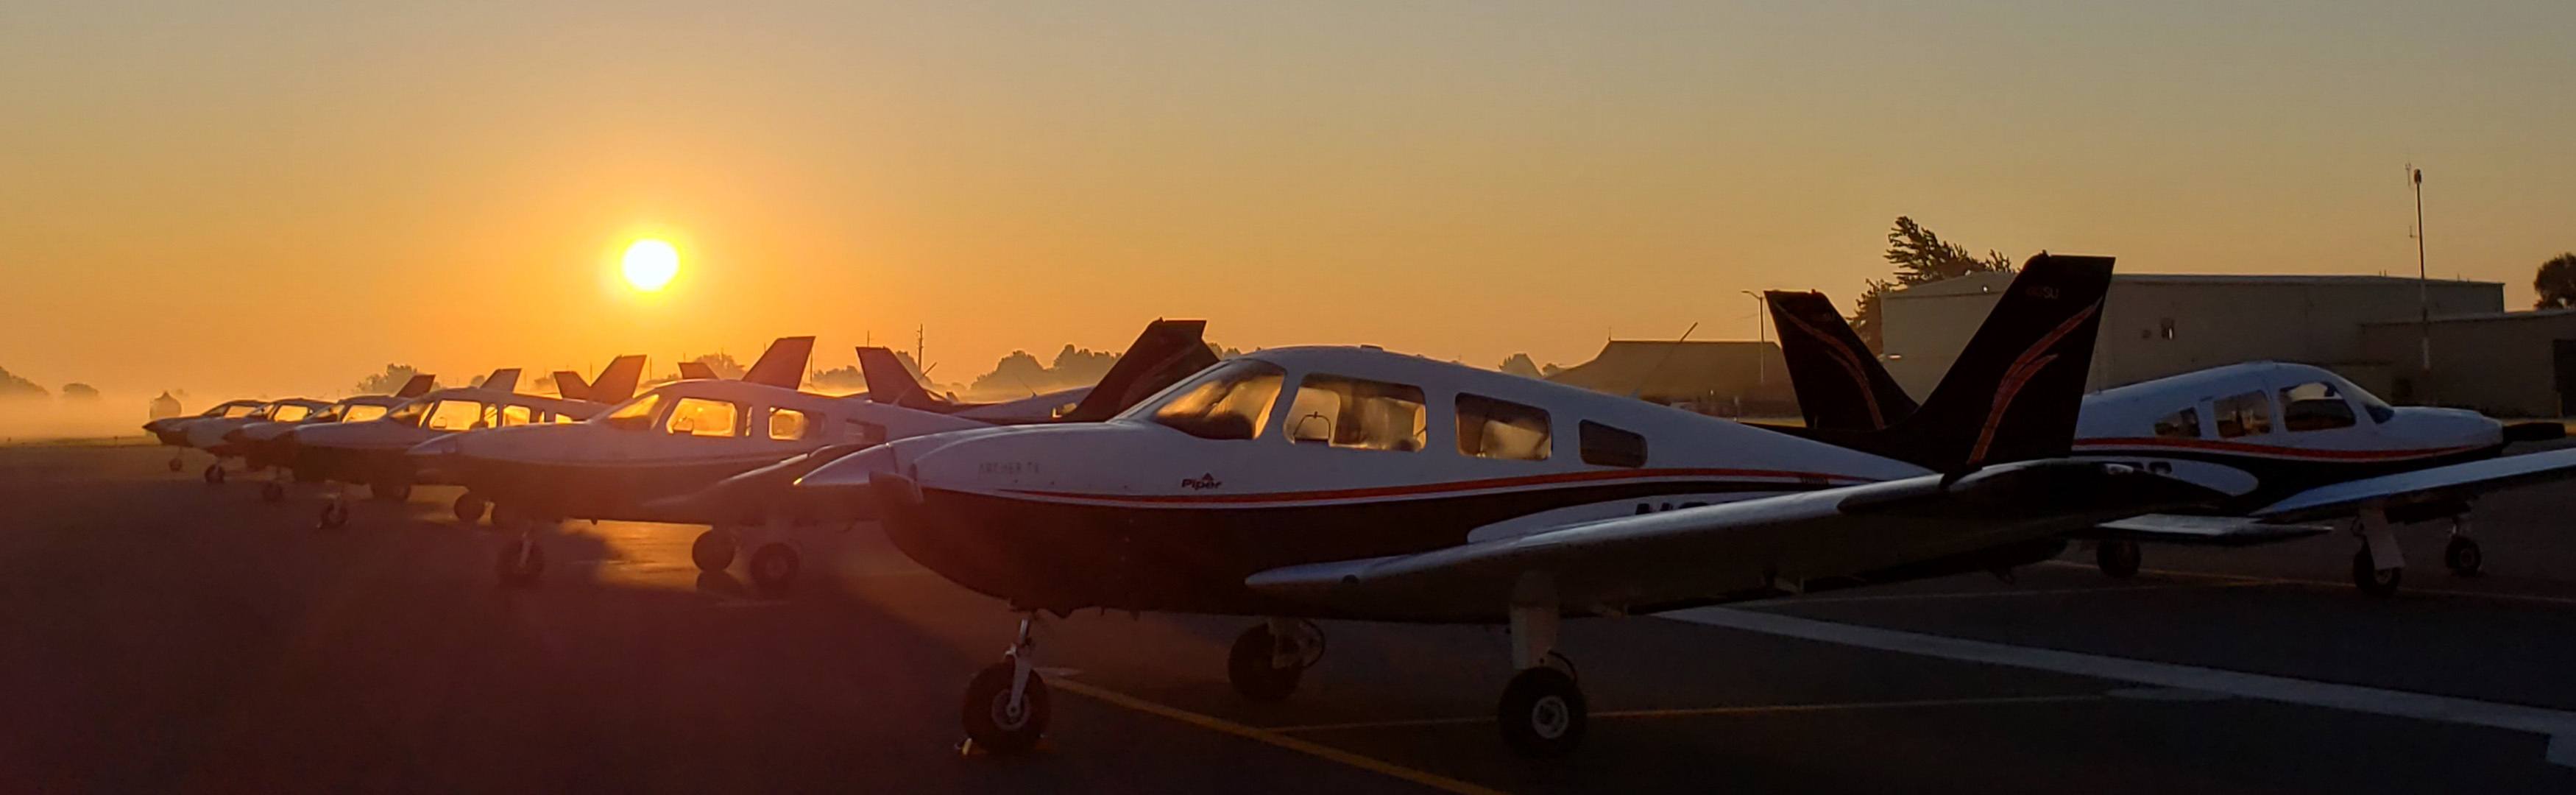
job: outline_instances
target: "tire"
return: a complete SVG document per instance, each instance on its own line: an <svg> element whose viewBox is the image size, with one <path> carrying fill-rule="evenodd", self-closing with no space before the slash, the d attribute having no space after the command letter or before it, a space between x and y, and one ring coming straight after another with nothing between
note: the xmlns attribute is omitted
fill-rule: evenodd
<svg viewBox="0 0 2576 795"><path fill-rule="evenodd" d="M283 484L276 482L269 482L262 485L261 492L261 498L263 502L276 503L284 500L286 490Z"/></svg>
<svg viewBox="0 0 2576 795"><path fill-rule="evenodd" d="M2471 538L2454 536L2446 547L2444 558L2446 565L2455 576L2466 577L2476 576L2482 571L2483 555L2479 545Z"/></svg>
<svg viewBox="0 0 2576 795"><path fill-rule="evenodd" d="M764 545L755 551L749 562L750 573L754 584L764 592L773 594L784 593L792 585L801 566L801 556L791 547L783 543L772 542Z"/></svg>
<svg viewBox="0 0 2576 795"><path fill-rule="evenodd" d="M346 524L348 519L348 511L346 505L339 500L335 499L324 502L320 510L318 525L321 529L332 530L342 529Z"/></svg>
<svg viewBox="0 0 2576 795"><path fill-rule="evenodd" d="M206 466L202 473L203 480L209 485L221 485L226 482L227 475L220 462Z"/></svg>
<svg viewBox="0 0 2576 795"><path fill-rule="evenodd" d="M1557 757L1570 752L1579 746L1588 725L1588 709L1581 691L1572 678L1560 671L1550 668L1532 668L1515 675L1508 684L1498 705L1497 717L1504 740L1514 753L1526 757Z"/></svg>
<svg viewBox="0 0 2576 795"><path fill-rule="evenodd" d="M2402 580L2402 569L2378 570L2366 545L2354 554L2352 561L2352 575L2357 588L2365 594L2374 597L2385 597L2393 595L2397 591Z"/></svg>
<svg viewBox="0 0 2576 795"><path fill-rule="evenodd" d="M504 586L526 586L534 583L544 570L544 547L533 539L521 538L503 546L496 560L496 573Z"/></svg>
<svg viewBox="0 0 2576 795"><path fill-rule="evenodd" d="M184 468L184 463L180 458L175 456L167 462L167 467L170 472L175 473L181 472Z"/></svg>
<svg viewBox="0 0 2576 795"><path fill-rule="evenodd" d="M1042 677L1032 672L1023 691L1023 707L1016 713L1009 712L1007 703L1014 673L1014 662L1005 660L980 670L970 682L961 705L962 725L973 745L992 753L1005 755L1025 752L1034 747L1046 728L1050 717L1048 689Z"/></svg>
<svg viewBox="0 0 2576 795"><path fill-rule="evenodd" d="M1296 690L1302 677L1303 667L1280 668L1275 666L1276 638L1265 623L1252 626L1239 635L1230 648L1227 669L1230 683L1238 694L1248 700L1258 702L1275 702L1285 699Z"/></svg>
<svg viewBox="0 0 2576 795"><path fill-rule="evenodd" d="M2106 576L2113 579L2129 579L2139 571L2142 561L2142 553L2137 542L2124 540L2101 541L2096 550L2097 568Z"/></svg>
<svg viewBox="0 0 2576 795"><path fill-rule="evenodd" d="M691 545L691 558L700 570L708 572L722 571L730 566L737 554L737 548L734 536L731 532L720 528L710 528L699 535Z"/></svg>
<svg viewBox="0 0 2576 795"><path fill-rule="evenodd" d="M488 501L471 491L467 491L459 496L452 504L451 511L460 524L469 527L479 524L491 506Z"/></svg>

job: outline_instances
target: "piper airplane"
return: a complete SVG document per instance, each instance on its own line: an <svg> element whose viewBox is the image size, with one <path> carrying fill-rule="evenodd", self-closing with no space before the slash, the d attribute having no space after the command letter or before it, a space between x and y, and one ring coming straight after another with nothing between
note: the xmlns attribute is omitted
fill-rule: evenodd
<svg viewBox="0 0 2576 795"><path fill-rule="evenodd" d="M1555 639L1563 616L1613 616L2017 566L2054 556L2068 531L2204 498L2205 489L2120 464L2065 460L2111 264L2107 258L2036 256L2005 298L2018 309L1992 316L1922 411L1899 427L1909 458L1864 452L1612 395L1361 346L1267 349L1212 367L1104 423L965 431L894 441L822 466L799 483L875 501L890 541L928 569L1027 613L1005 658L972 677L961 712L971 742L1003 753L1029 748L1048 724L1048 696L1031 641L1044 616L1087 608L1261 616L1230 651L1227 675L1242 696L1285 698L1324 648L1314 618L1510 625L1516 674L1496 707L1504 740L1526 756L1570 752L1585 734L1587 704Z"/></svg>
<svg viewBox="0 0 2576 795"><path fill-rule="evenodd" d="M236 458L247 458L249 448L230 437L231 432L244 427L268 423L299 423L329 408L330 403L302 398L292 398L266 402L246 413L235 416L229 411L223 416L202 419L186 424L182 433L187 445L207 452L216 458L203 472L203 479L210 485L220 485L226 481L225 460ZM245 460L246 466L257 469Z"/></svg>
<svg viewBox="0 0 2576 795"><path fill-rule="evenodd" d="M404 403L428 392L434 385L434 375L416 373L391 395L360 395L340 400L324 410L294 421L272 420L248 423L225 433L225 442L240 450L246 464L253 469L266 469L279 475L262 486L262 500L268 502L280 502L286 495L286 482L294 476L290 449L276 441L295 428L313 424L370 421L382 418Z"/></svg>
<svg viewBox="0 0 2576 795"><path fill-rule="evenodd" d="M183 448L192 447L187 440L186 427L202 420L245 418L265 405L265 400L237 399L215 405L196 415L158 418L145 423L142 427L162 445ZM184 461L175 451L168 464L169 471L176 473L184 469Z"/></svg>
<svg viewBox="0 0 2576 795"><path fill-rule="evenodd" d="M2560 438L2565 432L2557 422L2507 425L2466 409L2393 407L2329 370L2301 363L2253 362L2215 367L2105 390L2085 397L2072 449L2077 458L2119 462L2198 483L2223 497L2185 511L2124 518L2076 534L2094 546L2097 567L2110 577L2131 577L2141 565L2140 542L2230 546L2262 543L2328 532L2341 520L2363 541L2351 560L2352 581L2366 594L2385 597L2398 589L2405 566L2390 525L2447 519L2451 529L2444 562L2458 576L2476 575L2484 558L2466 520L2473 497L2500 487L2576 476L2576 449L2498 458L2507 443ZM1916 407L1821 293L1766 292L1809 434L1827 440L1865 439L1916 411Z"/></svg>

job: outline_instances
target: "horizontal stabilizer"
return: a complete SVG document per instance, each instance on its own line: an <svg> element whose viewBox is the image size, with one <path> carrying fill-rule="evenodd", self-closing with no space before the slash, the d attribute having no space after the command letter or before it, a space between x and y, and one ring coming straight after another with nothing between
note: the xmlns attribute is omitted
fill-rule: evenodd
<svg viewBox="0 0 2576 795"><path fill-rule="evenodd" d="M2246 546L2290 540L2336 531L2332 525L2275 523L2247 517L2163 514L2145 514L2104 523L2092 529L2071 534L2076 538L2138 541L2197 546Z"/></svg>
<svg viewBox="0 0 2576 795"><path fill-rule="evenodd" d="M2302 491L2251 513L2255 516L2285 521L2348 515L2362 505L2424 502L2465 498L2506 487L2576 477L2576 447L2480 460L2336 483Z"/></svg>

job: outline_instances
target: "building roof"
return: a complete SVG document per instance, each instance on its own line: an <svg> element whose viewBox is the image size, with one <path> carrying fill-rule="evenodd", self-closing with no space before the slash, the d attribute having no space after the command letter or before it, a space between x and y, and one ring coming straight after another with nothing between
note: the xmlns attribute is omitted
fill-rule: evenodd
<svg viewBox="0 0 2576 795"><path fill-rule="evenodd" d="M2118 273L2113 276L2113 284L2172 285L2281 285L2326 287L2411 286L2420 281L2412 277L2377 275L2317 274L2200 274ZM1891 290L1886 298L1913 298L1946 297L1993 292L2009 282L2013 273L1979 273ZM2435 286L2474 286L2502 288L2501 282L2448 279L2434 279L2429 282Z"/></svg>
<svg viewBox="0 0 2576 795"><path fill-rule="evenodd" d="M2551 309L2517 310L2494 312L2435 315L2429 319L2436 323L2459 322L2535 320L2576 315L2576 308L2555 308ZM2415 325L2422 321L2415 318L2363 321L2360 325L2371 326L2396 325Z"/></svg>
<svg viewBox="0 0 2576 795"><path fill-rule="evenodd" d="M1557 372L1547 380L1608 393L1683 399L1712 394L1734 394L1753 391L1786 393L1788 378L1775 342L1732 341L1611 340L1592 361Z"/></svg>

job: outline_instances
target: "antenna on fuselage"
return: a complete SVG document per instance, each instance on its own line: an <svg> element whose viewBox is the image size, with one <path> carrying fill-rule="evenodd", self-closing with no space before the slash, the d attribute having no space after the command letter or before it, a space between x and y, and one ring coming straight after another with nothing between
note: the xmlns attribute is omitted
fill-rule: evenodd
<svg viewBox="0 0 2576 795"><path fill-rule="evenodd" d="M1698 323L1693 323L1666 350L1663 355L1654 366L1641 375L1635 387L1631 389L1630 397L1637 398L1641 395L1643 388L1650 380L1669 360L1680 344L1686 341L1695 330Z"/></svg>

